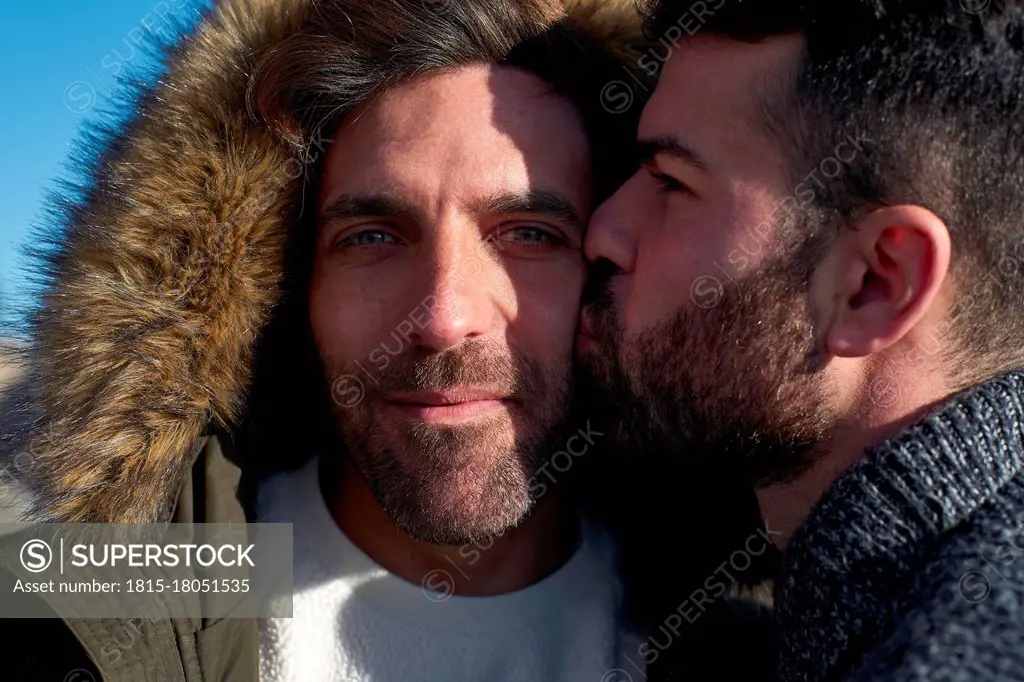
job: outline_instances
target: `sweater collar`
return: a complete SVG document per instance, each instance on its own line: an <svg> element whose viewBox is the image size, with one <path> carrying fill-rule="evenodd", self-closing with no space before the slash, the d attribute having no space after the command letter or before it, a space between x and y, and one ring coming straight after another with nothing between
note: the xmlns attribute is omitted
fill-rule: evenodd
<svg viewBox="0 0 1024 682"><path fill-rule="evenodd" d="M855 663L867 644L887 634L921 568L941 536L968 519L1024 467L1024 373L1018 369L956 395L930 415L874 449L829 488L794 535L784 557L774 599L782 635L781 673L784 679L825 679L832 668L844 669Z"/></svg>

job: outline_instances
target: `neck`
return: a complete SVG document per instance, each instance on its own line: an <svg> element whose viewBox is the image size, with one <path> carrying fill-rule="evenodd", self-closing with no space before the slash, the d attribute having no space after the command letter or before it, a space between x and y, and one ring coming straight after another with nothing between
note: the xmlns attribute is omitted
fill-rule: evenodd
<svg viewBox="0 0 1024 682"><path fill-rule="evenodd" d="M892 641L893 632L924 599L934 605L942 603L970 617L987 590L978 598L978 587L990 587L993 595L1009 583L987 559L1019 518L1024 501L1024 445L1020 437L1024 416L1024 371L1014 370L983 382L955 396L902 432L871 449L870 456L856 465L824 493L805 523L793 534L775 582L775 614L780 636L779 679L846 679L849 668L862 661L866 645Z"/></svg>
<svg viewBox="0 0 1024 682"><path fill-rule="evenodd" d="M949 392L943 380L922 380L922 367L909 367L903 371L890 366L868 376L863 390L843 412L845 416L838 422L824 442L815 464L793 482L762 487L756 491L762 515L767 526L777 533L775 543L782 551L786 548L793 533L801 524L821 497L848 469L866 456L869 449L883 443L922 418L937 405L949 398ZM886 399L881 399L879 386L883 384L888 387L897 386L899 390L884 393Z"/></svg>
<svg viewBox="0 0 1024 682"><path fill-rule="evenodd" d="M578 529L575 517L568 512L561 493L557 488L550 488L522 523L498 537L458 546L436 545L416 540L403 533L382 509L362 477L346 460L331 480L325 479L322 466L320 486L333 518L352 543L389 572L407 581L435 591L466 596L487 596L513 592L535 583L560 568L570 557L576 544Z"/></svg>

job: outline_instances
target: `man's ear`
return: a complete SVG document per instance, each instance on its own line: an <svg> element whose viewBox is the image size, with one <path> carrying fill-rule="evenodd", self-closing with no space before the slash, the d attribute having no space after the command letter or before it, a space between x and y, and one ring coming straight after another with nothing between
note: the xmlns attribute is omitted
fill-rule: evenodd
<svg viewBox="0 0 1024 682"><path fill-rule="evenodd" d="M935 214L919 206L901 205L874 210L852 226L843 228L831 249L827 271L830 280L832 312L825 340L828 353L838 357L863 357L890 347L904 337L921 319L931 306L946 279L951 255L951 242L948 227Z"/></svg>

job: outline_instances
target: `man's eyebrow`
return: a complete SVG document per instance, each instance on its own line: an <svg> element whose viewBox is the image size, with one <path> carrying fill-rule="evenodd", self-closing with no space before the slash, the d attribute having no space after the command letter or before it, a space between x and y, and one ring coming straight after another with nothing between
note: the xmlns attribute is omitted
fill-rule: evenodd
<svg viewBox="0 0 1024 682"><path fill-rule="evenodd" d="M343 194L331 200L319 213L319 221L321 225L336 221L360 217L389 217L409 219L415 219L416 211L406 203L394 197L384 194L369 195L349 194Z"/></svg>
<svg viewBox="0 0 1024 682"><path fill-rule="evenodd" d="M642 165L652 164L657 155L667 155L680 160L693 166L705 173L709 173L709 165L705 159L691 147L672 137L661 137L659 138L639 139L636 146L638 162Z"/></svg>
<svg viewBox="0 0 1024 682"><path fill-rule="evenodd" d="M583 214L573 202L554 191L541 189L532 189L520 193L514 192L500 193L473 207L475 213L479 215L495 215L517 213L551 215L564 222L582 229L585 224Z"/></svg>

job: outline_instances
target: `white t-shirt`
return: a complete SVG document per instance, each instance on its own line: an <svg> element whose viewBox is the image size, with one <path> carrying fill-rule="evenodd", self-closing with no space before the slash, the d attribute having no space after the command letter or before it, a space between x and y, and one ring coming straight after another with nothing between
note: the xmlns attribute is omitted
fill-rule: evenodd
<svg viewBox="0 0 1024 682"><path fill-rule="evenodd" d="M591 524L583 522L580 546L564 566L538 583L509 594L479 597L453 596L442 591L449 578L437 571L419 586L391 574L356 547L335 524L318 487L316 458L299 470L276 475L262 484L259 497L259 521L294 524L293 617L260 620L260 679L265 682L370 681L379 682L455 681L526 682L644 680L632 654L641 639L625 631L617 618L621 593L615 570L614 547L609 537Z"/></svg>

